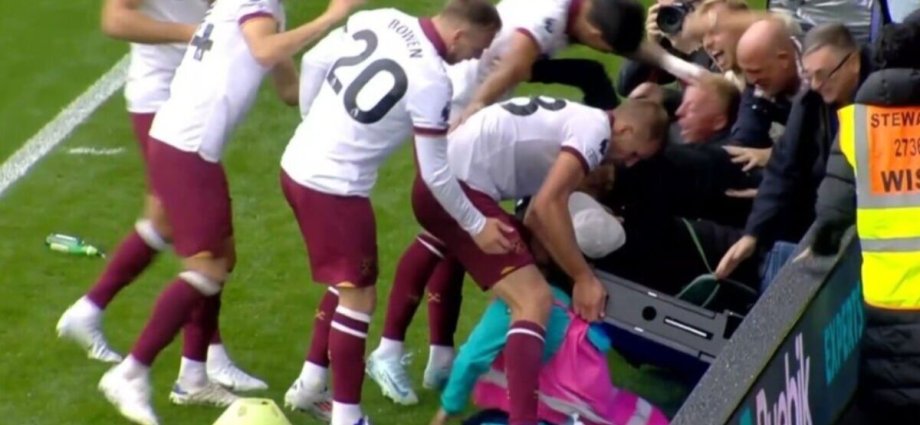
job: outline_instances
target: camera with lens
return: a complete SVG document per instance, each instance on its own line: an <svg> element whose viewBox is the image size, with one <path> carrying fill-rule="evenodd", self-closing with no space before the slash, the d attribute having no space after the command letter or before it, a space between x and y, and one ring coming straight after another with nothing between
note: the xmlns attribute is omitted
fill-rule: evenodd
<svg viewBox="0 0 920 425"><path fill-rule="evenodd" d="M671 5L662 6L659 10L656 22L659 28L664 34L671 35L678 35L682 30L683 22L689 14L693 12L695 6L690 2L677 2Z"/></svg>

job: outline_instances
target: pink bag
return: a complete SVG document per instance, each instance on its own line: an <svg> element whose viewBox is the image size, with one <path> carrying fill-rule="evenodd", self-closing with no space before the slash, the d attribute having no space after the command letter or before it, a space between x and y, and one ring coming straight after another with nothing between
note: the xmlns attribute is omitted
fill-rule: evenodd
<svg viewBox="0 0 920 425"><path fill-rule="evenodd" d="M660 410L636 395L613 386L605 356L592 345L587 336L589 325L569 311L571 321L562 345L550 361L543 366L540 375L540 399L538 415L541 420L556 424L572 423L572 418L577 416L579 423L587 425L668 425L668 419ZM491 370L480 378L474 389L474 402L481 408L499 409L508 412L510 408L507 393L507 383L503 370L503 356L498 356Z"/></svg>

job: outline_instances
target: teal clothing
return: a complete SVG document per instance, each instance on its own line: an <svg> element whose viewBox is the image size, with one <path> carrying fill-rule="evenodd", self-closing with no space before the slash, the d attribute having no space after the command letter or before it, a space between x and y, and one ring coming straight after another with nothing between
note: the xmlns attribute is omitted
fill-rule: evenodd
<svg viewBox="0 0 920 425"><path fill-rule="evenodd" d="M447 414L455 415L461 413L467 405L474 386L479 377L489 371L493 363L504 348L511 321L510 311L504 301L495 298L488 306L482 317L472 331L467 340L461 347L453 364L449 379L441 395L441 406ZM545 342L542 360L545 364L561 346L570 322L568 307L571 303L570 297L558 288L551 287L555 301L546 327ZM589 329L588 338L599 351L606 352L611 348L611 342L606 332L597 326L592 325Z"/></svg>

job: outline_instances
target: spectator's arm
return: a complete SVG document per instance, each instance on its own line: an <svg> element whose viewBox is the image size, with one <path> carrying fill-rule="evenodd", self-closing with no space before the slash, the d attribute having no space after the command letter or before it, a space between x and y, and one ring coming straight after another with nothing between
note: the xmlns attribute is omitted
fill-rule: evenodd
<svg viewBox="0 0 920 425"><path fill-rule="evenodd" d="M758 189L745 230L746 235L757 237L760 244L768 246L773 241L776 219L780 212L789 207L795 185L800 179L801 173L799 163L801 154L799 148L805 143L817 143L811 139L803 140L802 130L806 116L806 111L801 100L797 100L792 108L785 132L780 140L774 148L770 159L765 168L763 179Z"/></svg>
<svg viewBox="0 0 920 425"><path fill-rule="evenodd" d="M816 214L815 231L809 234L810 238L805 242L812 247L812 251L818 254L832 254L837 252L843 234L848 227L855 223L856 211L855 175L853 170L840 149L838 139L829 155L826 174L819 187L816 205Z"/></svg>
<svg viewBox="0 0 920 425"><path fill-rule="evenodd" d="M772 123L772 116L771 111L775 106L768 100L755 95L755 89L749 85L742 94L736 122L732 129L730 139L733 142L741 146L755 148L770 148L773 144L769 133Z"/></svg>
<svg viewBox="0 0 920 425"><path fill-rule="evenodd" d="M441 394L441 408L450 415L456 415L462 413L467 404L475 384L479 377L487 372L505 345L507 332L510 326L510 314L507 306L503 301L496 299L490 303L480 320L470 334L467 340L460 349L451 369L451 373L447 383Z"/></svg>

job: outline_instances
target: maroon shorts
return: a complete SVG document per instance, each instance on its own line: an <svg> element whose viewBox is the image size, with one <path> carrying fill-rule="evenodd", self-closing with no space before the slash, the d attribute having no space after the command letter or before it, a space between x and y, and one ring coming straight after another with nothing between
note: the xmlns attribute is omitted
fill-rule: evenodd
<svg viewBox="0 0 920 425"><path fill-rule="evenodd" d="M412 193L412 207L417 220L424 229L444 243L447 251L445 255L453 255L457 258L477 284L484 290L488 290L506 275L525 266L535 263L526 243L527 231L517 219L507 212L490 196L470 188L461 182L463 190L474 206L487 217L498 219L516 229L515 234L507 235L514 245L514 249L509 253L497 255L488 254L482 251L471 237L443 208L419 176L415 177Z"/></svg>
<svg viewBox="0 0 920 425"><path fill-rule="evenodd" d="M182 151L150 137L148 148L148 177L153 192L161 201L167 217L173 229L172 240L176 253L184 258L200 255L210 255L217 258L223 257L227 239L233 236L231 205L227 179L222 164L205 161L196 153Z"/></svg>
<svg viewBox="0 0 920 425"><path fill-rule="evenodd" d="M145 165L149 163L148 153L149 141L149 132L156 113L130 113L134 133L138 142L141 155Z"/></svg>
<svg viewBox="0 0 920 425"><path fill-rule="evenodd" d="M323 193L298 184L282 170L280 179L283 193L295 216L306 244L313 280L330 286L363 288L375 285L378 275L378 259L375 217L369 198L357 196L342 196Z"/></svg>

